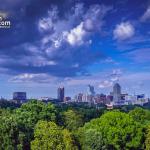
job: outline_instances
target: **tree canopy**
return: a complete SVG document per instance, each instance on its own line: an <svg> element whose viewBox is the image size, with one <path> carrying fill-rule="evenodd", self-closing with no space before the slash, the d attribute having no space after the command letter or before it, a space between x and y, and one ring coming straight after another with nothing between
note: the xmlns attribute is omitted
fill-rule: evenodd
<svg viewBox="0 0 150 150"><path fill-rule="evenodd" d="M50 103L47 104L34 100L24 104L19 108L12 111L10 110L1 110L0 121L0 142L2 142L0 145L0 149L18 149L18 147L26 150L30 149L30 142L33 138L34 127L36 123L40 120L56 121L56 110L54 106Z"/></svg>
<svg viewBox="0 0 150 150"><path fill-rule="evenodd" d="M94 108L94 106L90 106L83 104L67 104L58 104L46 103L36 100L32 100L22 105L18 109L18 105L16 108L7 106L7 107L0 108L0 150L31 150L29 149L38 150L42 149L45 150L53 149L60 150L109 150L139 150L145 149L150 150L150 111L139 107L124 111L124 108L118 108L118 110L112 110L108 111L104 108L100 109Z"/></svg>
<svg viewBox="0 0 150 150"><path fill-rule="evenodd" d="M71 134L68 130L64 129L61 128L57 126L54 122L40 121L36 124L34 135L34 139L31 143L31 149L34 150L67 150L76 150L77 148L74 144L74 142L72 138Z"/></svg>
<svg viewBox="0 0 150 150"><path fill-rule="evenodd" d="M72 131L77 129L81 126L83 125L83 116L75 111L71 110L67 110L69 111L64 112L64 122L65 126L67 129Z"/></svg>
<svg viewBox="0 0 150 150"><path fill-rule="evenodd" d="M141 123L145 125L150 124L150 111L149 110L138 107L136 107L136 108L130 111L129 114L131 116L132 116L134 120Z"/></svg>
<svg viewBox="0 0 150 150"><path fill-rule="evenodd" d="M142 131L143 129L142 125L134 120L133 119L132 117L125 113L117 111L111 111L113 112L108 112L103 115L99 118L95 119L88 123L86 123L84 127L79 129L79 131L78 135L83 149L96 150L103 149L107 150L108 149L124 150L129 149L133 150L134 149L139 149L143 148L142 140L143 140L144 135Z"/></svg>

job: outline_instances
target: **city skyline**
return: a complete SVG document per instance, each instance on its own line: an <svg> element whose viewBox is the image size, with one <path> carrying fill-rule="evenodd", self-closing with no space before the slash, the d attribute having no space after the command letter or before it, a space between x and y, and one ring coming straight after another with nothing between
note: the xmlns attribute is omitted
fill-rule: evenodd
<svg viewBox="0 0 150 150"><path fill-rule="evenodd" d="M96 92L105 94L111 92L114 83L119 82L123 92L145 94L150 98L150 23L150 0L142 0L131 1L127 0L123 1L119 0L77 0L73 1L69 0L57 0L53 1L45 0L37 0L36 2L33 0L14 0L13 2L7 0L0 5L0 60L0 95L7 98L11 98L13 92L18 91L23 91L27 92L29 97L37 97L46 96L57 97L57 88L60 86L64 86L66 95L73 97L76 93L85 92L88 84L94 86ZM2 28L2 21L9 21L10 25L9 28Z"/></svg>
<svg viewBox="0 0 150 150"><path fill-rule="evenodd" d="M125 91L124 88L122 91L122 86L118 83L120 82L115 82L112 86L109 92L104 92L96 90L94 86L89 84L85 87L84 86L84 90L76 92L75 92L71 95L70 95L64 86L58 86L54 94L53 92L53 95L41 95L34 97L29 95L31 94L26 91L12 91L14 92L9 95L9 98L2 95L1 94L1 99L5 99L10 100L14 99L14 96L17 95L19 95L15 97L19 97L19 100L22 97L27 97L23 99L29 99L27 100L34 99L39 99L37 100L43 99L43 98L48 100L49 99L58 101L63 102L65 98L69 98L74 101L75 100L77 95L90 96L95 97L97 95L113 96L114 101L120 101L121 99L121 95L133 96L144 95L145 98L150 98L149 96L144 93L133 93Z"/></svg>

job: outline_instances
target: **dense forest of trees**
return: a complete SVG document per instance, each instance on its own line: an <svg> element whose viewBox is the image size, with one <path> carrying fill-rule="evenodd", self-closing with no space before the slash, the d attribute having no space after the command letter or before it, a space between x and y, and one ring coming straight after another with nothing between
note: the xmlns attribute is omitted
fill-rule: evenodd
<svg viewBox="0 0 150 150"><path fill-rule="evenodd" d="M55 105L51 103L44 103L36 100L32 100L20 106L17 106L1 102L0 113L0 150L66 150L140 150L145 149L150 150L150 110L139 107L123 107L119 109L109 110L109 111L104 108L98 109L89 106L81 105Z"/></svg>

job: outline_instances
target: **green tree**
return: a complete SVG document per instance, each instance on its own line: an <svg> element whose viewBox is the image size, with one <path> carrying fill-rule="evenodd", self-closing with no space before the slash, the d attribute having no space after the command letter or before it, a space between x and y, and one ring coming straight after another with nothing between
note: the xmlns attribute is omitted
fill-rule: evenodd
<svg viewBox="0 0 150 150"><path fill-rule="evenodd" d="M10 112L12 111L8 112L10 111L3 111L7 113L5 114L1 112L0 119L0 149L4 150L5 149L7 150L11 149L9 150L17 149L17 145L21 143L20 139L18 138L19 132L18 126L14 118L14 115Z"/></svg>
<svg viewBox="0 0 150 150"><path fill-rule="evenodd" d="M50 103L46 104L42 102L34 100L22 105L20 108L13 110L14 111L7 109L9 110L1 109L0 112L0 149L20 149L18 150L22 149L29 150L30 148L30 142L33 138L34 128L36 124L39 120L56 121L57 119L57 112L54 106Z"/></svg>
<svg viewBox="0 0 150 150"><path fill-rule="evenodd" d="M73 140L71 136L71 135L68 130L64 130L56 125L54 122L40 121L39 121L36 126L35 128L34 135L34 139L31 143L31 149L34 150L73 150L77 149L76 146L74 146Z"/></svg>
<svg viewBox="0 0 150 150"><path fill-rule="evenodd" d="M79 129L78 133L78 137L81 144L83 150L98 150L100 149L105 150L112 149L121 150L125 150L129 149L131 150L138 149L142 149L143 147L143 139L144 135L142 131L143 131L143 126L139 123L133 120L133 118L127 114L117 111L111 111L113 112L108 112L103 115L99 118L98 119L94 119L90 122L85 124L84 127Z"/></svg>
<svg viewBox="0 0 150 150"><path fill-rule="evenodd" d="M133 117L134 120L141 123L145 125L150 124L150 111L139 107L134 108L136 109L130 111L129 114L129 115Z"/></svg>
<svg viewBox="0 0 150 150"><path fill-rule="evenodd" d="M147 129L146 139L145 143L146 147L146 150L150 150L150 124Z"/></svg>
<svg viewBox="0 0 150 150"><path fill-rule="evenodd" d="M82 115L78 114L76 111L72 110L67 110L69 111L64 112L64 120L65 126L68 130L73 131L77 129L83 125L83 122Z"/></svg>

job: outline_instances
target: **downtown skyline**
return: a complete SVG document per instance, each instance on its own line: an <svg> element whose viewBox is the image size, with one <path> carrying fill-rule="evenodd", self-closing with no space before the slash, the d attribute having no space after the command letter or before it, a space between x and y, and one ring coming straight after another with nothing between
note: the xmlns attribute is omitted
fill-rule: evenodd
<svg viewBox="0 0 150 150"><path fill-rule="evenodd" d="M77 93L86 91L86 86L89 84L94 86L97 93L109 93L116 82L120 82L123 92L132 94L135 93L150 95L150 10L150 0L139 0L135 1L127 0L123 1L119 0L77 0L73 1L69 0L25 0L14 0L12 3L11 0L7 0L0 5L0 16L7 20L11 20L11 25L9 29L0 28L0 95L9 98L14 91L26 91L29 97L34 97L47 96L56 97L57 93L57 88L64 85L67 96L73 96Z"/></svg>

